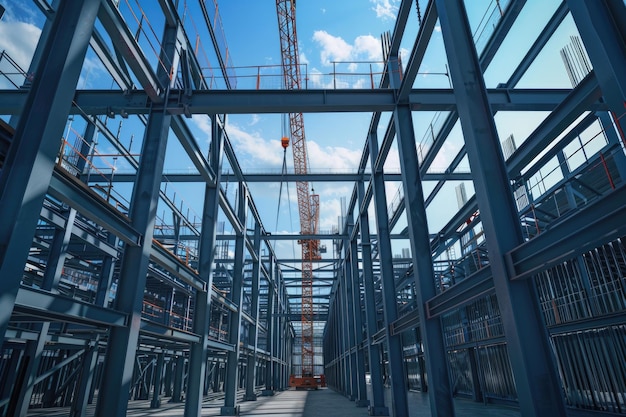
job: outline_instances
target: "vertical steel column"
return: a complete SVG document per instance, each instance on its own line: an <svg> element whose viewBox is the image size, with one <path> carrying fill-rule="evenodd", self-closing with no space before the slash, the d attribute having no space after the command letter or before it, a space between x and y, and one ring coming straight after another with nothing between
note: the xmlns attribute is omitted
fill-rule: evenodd
<svg viewBox="0 0 626 417"><path fill-rule="evenodd" d="M220 415L238 415L238 407L236 403L236 397L238 385L238 379L240 347L240 340L241 336L240 332L241 324L243 292L246 219L248 200L248 193L244 183L240 181L238 191L238 219L243 228L242 232L237 234L235 241L235 253L234 264L232 274L233 279L231 297L230 301L238 307L236 312L230 312L229 329L229 343L234 346L234 351L228 351L226 361L225 395L224 405L220 410Z"/></svg>
<svg viewBox="0 0 626 417"><path fill-rule="evenodd" d="M275 312L272 319L273 323L273 355L274 359L273 364L273 377L272 386L275 391L281 391L280 382L280 358L281 354L280 347L280 338L282 337L280 325L279 317L282 312L281 305L281 286L280 286L282 278L281 274L277 271L276 279L275 283L276 289L274 312Z"/></svg>
<svg viewBox="0 0 626 417"><path fill-rule="evenodd" d="M162 353L158 353L154 380L154 389L153 396L151 402L150 408L160 408L161 402L160 396L161 394L163 378L164 354ZM189 393L189 386L186 392ZM190 366L191 368L191 361Z"/></svg>
<svg viewBox="0 0 626 417"><path fill-rule="evenodd" d="M348 395L349 389L347 382L348 376L348 365L346 362L345 356L346 346L344 322L345 314L344 307L343 286L343 264L339 270L338 284L336 289L337 321L338 356L339 358L339 386L341 391L344 395Z"/></svg>
<svg viewBox="0 0 626 417"><path fill-rule="evenodd" d="M12 390L15 389L14 383L18 377L19 373L20 356L22 355L22 351L19 349L12 349L11 357L5 357L6 365L4 373L5 378L0 383L0 398L10 398L12 394ZM5 415L5 411L7 408L8 404L0 405L0 415Z"/></svg>
<svg viewBox="0 0 626 417"><path fill-rule="evenodd" d="M349 354L349 337L345 337L348 333L348 327L347 323L349 319L346 299L345 270L346 266L345 259L341 266L337 290L339 306L340 339L340 353L342 368L342 390L344 394L348 399L352 400L351 391L351 378Z"/></svg>
<svg viewBox="0 0 626 417"><path fill-rule="evenodd" d="M436 0L449 67L476 192L476 197L484 229L496 294L498 300L522 415L530 417L539 416L565 416L565 411L559 379L543 322L538 308L533 286L533 280L510 281L505 259L507 253L523 242L520 224L486 90L463 0Z"/></svg>
<svg viewBox="0 0 626 417"><path fill-rule="evenodd" d="M363 181L358 181L357 187L359 206L359 223L362 251L365 311L367 335L367 343L370 377L372 389L372 401L370 401L369 412L371 416L389 416L389 409L385 406L384 397L384 391L381 366L381 356L380 345L372 343L372 337L377 331L377 317L374 286L373 268L369 227L369 222L368 207L363 205L365 193ZM377 148L377 138L369 139L370 143L375 143Z"/></svg>
<svg viewBox="0 0 626 417"><path fill-rule="evenodd" d="M439 318L429 319L424 303L436 295L435 281L422 184L419 169L411 110L409 106L398 104L393 114L401 169L408 229L412 254L417 308L419 315L421 335L424 347L426 370L430 387L428 391L431 416L455 416L447 365L446 349L443 338L443 334ZM389 59L390 73L390 83L392 87L399 88L400 82L399 76L400 72L398 57L393 57Z"/></svg>
<svg viewBox="0 0 626 417"><path fill-rule="evenodd" d="M89 395L93 382L98 356L98 346L99 340L97 337L84 352L84 358L82 363L75 396L72 400L69 416L72 417L84 417L86 413L86 409L88 404Z"/></svg>
<svg viewBox="0 0 626 417"><path fill-rule="evenodd" d="M65 221L65 227L63 230L55 229L53 240L50 246L48 260L44 273L42 285L42 289L50 291L54 293L58 293L58 285L60 281L67 255L67 251L70 242L76 214L76 209L70 208L68 213L68 217Z"/></svg>
<svg viewBox="0 0 626 417"><path fill-rule="evenodd" d="M388 348L389 369L391 379L393 416L398 417L408 417L407 385L405 379L403 353L401 335L392 335L389 325L398 318L393 265L393 259L390 239L389 220L387 210L387 202L383 170L373 172L372 186L375 211L381 271L381 282L383 297L383 307L386 339ZM371 166L375 168L378 149L377 137L371 132L368 137L368 142Z"/></svg>
<svg viewBox="0 0 626 417"><path fill-rule="evenodd" d="M197 291L194 307L194 316L193 325L194 333L200 335L200 343L193 343L190 348L190 366L187 386L187 398L185 404L185 417L200 417L208 351L208 338L210 322L210 309L213 272L213 263L215 256L216 235L219 210L219 199L221 171L221 165L224 143L224 133L218 122L216 115L211 115L211 123L212 141L209 153L209 164L216 176L215 184L207 184L205 190L199 250L199 276L205 283L205 288L201 291Z"/></svg>
<svg viewBox="0 0 626 417"><path fill-rule="evenodd" d="M357 407L367 407L369 404L367 397L365 375L365 361L363 349L361 348L363 340L363 329L361 304L360 277L357 242L356 237L350 241L350 258L352 274L350 278L352 283L353 315L354 324L355 348L357 386L358 396L355 400ZM348 235L352 235L351 229Z"/></svg>
<svg viewBox="0 0 626 417"><path fill-rule="evenodd" d="M268 283L267 320L266 331L267 329L266 338L267 346L265 347L269 357L266 364L265 375L265 389L262 393L263 396L271 396L274 394L273 373L273 366L275 353L275 349L273 341L273 337L274 331L273 327L275 289L274 282L276 276L274 273L275 269L273 253L269 255L269 264L270 278Z"/></svg>
<svg viewBox="0 0 626 417"><path fill-rule="evenodd" d="M620 147L621 145L621 139L616 132L609 114L605 112L597 112L596 114L601 124L607 138L609 144L613 144L617 147L613 156L619 175L624 180L626 180L626 156ZM621 126L626 125L626 121L621 121ZM626 107L624 111L626 112Z"/></svg>
<svg viewBox="0 0 626 417"><path fill-rule="evenodd" d="M344 292L346 312L346 331L347 337L345 337L347 345L347 360L349 363L349 377L350 399L355 402L358 397L358 373L357 368L355 327L354 304L352 282L352 268L350 248L351 248L349 239L344 239L344 278L345 290ZM351 222L348 226L348 235L351 235L354 226Z"/></svg>
<svg viewBox="0 0 626 417"><path fill-rule="evenodd" d="M580 34L590 59L604 97L610 109L618 116L626 112L626 74L624 70L626 66L626 7L623 2L611 0L597 0L593 1L577 0L567 0L567 4Z"/></svg>
<svg viewBox="0 0 626 417"><path fill-rule="evenodd" d="M282 301L280 304L281 308L281 312L279 315L279 326L280 330L279 335L280 352L279 371L279 390L285 390L288 386L288 374L291 370L288 366L287 353L287 341L289 333L289 329L287 317L288 312L288 299L286 296L284 281L281 286L281 295Z"/></svg>
<svg viewBox="0 0 626 417"><path fill-rule="evenodd" d="M173 383L173 391L169 402L175 403L179 403L183 401L182 393L184 380L185 358L181 353L175 359L175 363Z"/></svg>
<svg viewBox="0 0 626 417"><path fill-rule="evenodd" d="M110 328L102 385L99 392L96 417L125 417L132 378L141 321L142 303L152 244L157 207L171 117L163 105L154 103L151 110L142 145L141 159L131 201L130 214L132 226L144 236L139 246L127 246L124 251L115 302L116 309L130 315L127 326ZM173 62L176 43L176 28L167 26L164 31L161 62ZM169 85L169 72L159 67L159 79L162 85Z"/></svg>
<svg viewBox="0 0 626 417"><path fill-rule="evenodd" d="M281 378L281 372L282 346L281 340L284 336L284 332L282 327L280 318L283 313L282 288L282 274L278 273L276 283L276 300L274 322L274 345L275 349L274 356L275 357L273 375L274 378L273 383L273 387L275 391L282 391Z"/></svg>
<svg viewBox="0 0 626 417"><path fill-rule="evenodd" d="M260 273L260 264L261 228L258 222L255 222L254 235L254 250L257 256L257 260L253 261L251 299L251 316L254 322L250 327L248 344L253 347L253 352L248 356L247 367L247 372L246 393L244 399L247 401L256 401L257 397L255 393L256 373L258 333L259 297Z"/></svg>
<svg viewBox="0 0 626 417"><path fill-rule="evenodd" d="M115 270L115 264L118 260L111 256L105 255L102 263L99 280L94 303L99 306L103 306L107 307L109 292ZM107 243L114 247L118 247L118 237L109 232Z"/></svg>
<svg viewBox="0 0 626 417"><path fill-rule="evenodd" d="M86 0L79 4L61 3L42 52L42 59L37 71L0 176L0 210L2 217L0 224L0 287L0 340L4 340L9 319L11 315L42 206L52 174L61 139L93 28L101 0Z"/></svg>

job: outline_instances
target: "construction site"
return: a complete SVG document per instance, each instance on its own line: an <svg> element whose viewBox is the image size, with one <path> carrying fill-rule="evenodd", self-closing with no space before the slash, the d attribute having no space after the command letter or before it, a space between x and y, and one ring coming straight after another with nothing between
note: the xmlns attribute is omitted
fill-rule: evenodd
<svg viewBox="0 0 626 417"><path fill-rule="evenodd" d="M0 0L0 417L245 416L540 417L626 417L626 0L382 0L337 2L201 0ZM361 30L346 41L330 29L332 23ZM367 15L381 24L365 24Z"/></svg>

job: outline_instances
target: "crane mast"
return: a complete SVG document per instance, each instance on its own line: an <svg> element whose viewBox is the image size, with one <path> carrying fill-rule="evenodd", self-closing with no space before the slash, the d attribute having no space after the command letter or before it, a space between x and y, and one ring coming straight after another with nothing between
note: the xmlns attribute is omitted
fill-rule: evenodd
<svg viewBox="0 0 626 417"><path fill-rule="evenodd" d="M320 241L316 239L302 239L297 242L301 245L302 255L302 309L301 313L302 331L301 341L302 347L302 363L301 378L295 382L297 388L310 383L307 378L313 377L314 364L313 329L313 261L320 259ZM302 81L300 69L295 16L296 18L295 0L276 0L284 83L286 90L300 90ZM296 184L301 233L303 235L309 235L318 233L319 210L319 195L310 193L308 181L297 181ZM304 122L302 113L289 113L289 121L295 174L304 175L308 173Z"/></svg>

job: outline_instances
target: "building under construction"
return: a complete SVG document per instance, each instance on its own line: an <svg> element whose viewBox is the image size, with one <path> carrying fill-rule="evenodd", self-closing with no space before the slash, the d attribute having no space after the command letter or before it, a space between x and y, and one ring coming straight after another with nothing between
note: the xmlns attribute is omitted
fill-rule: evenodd
<svg viewBox="0 0 626 417"><path fill-rule="evenodd" d="M278 69L234 67L216 0L34 0L27 6L41 33L27 68L20 63L18 44L0 52L0 416L169 416L232 415L421 416L488 415L533 417L626 416L626 7L623 0L490 0L395 0L393 30L380 34L381 62L352 63L351 70L314 74L327 80L319 85L298 61L295 21L308 18L296 14L296 0L276 0L274 27L283 61ZM304 129L306 115L368 113L370 123L353 129L363 132L360 163L349 172L320 172L307 165ZM229 136L228 117L253 114L286 116L290 123L284 134L290 168L280 173L250 173ZM297 184L300 225L289 233L277 233L257 191L281 183ZM331 231L320 230L324 184L342 184L346 190L338 223ZM0 34L18 28L11 14L17 1L0 0ZM426 63L434 50L445 62L438 82L431 84ZM107 72L96 89L87 81L95 65ZM177 157L189 162L186 172L170 172L168 163ZM554 79L554 73L566 74L558 87L528 81ZM560 67L544 65L546 54ZM387 168L395 157L400 169ZM286 243L299 251L280 250Z"/></svg>

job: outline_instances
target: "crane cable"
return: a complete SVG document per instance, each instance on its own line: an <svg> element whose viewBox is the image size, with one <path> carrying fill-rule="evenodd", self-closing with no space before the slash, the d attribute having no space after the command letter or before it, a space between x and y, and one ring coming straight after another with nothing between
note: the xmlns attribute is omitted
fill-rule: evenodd
<svg viewBox="0 0 626 417"><path fill-rule="evenodd" d="M287 118L284 113L282 116L283 120L282 127L282 134L281 145L283 148L283 159L279 192L275 230L278 231L278 223L280 215L280 207L282 196L282 192L283 182L286 182L285 186L287 194L287 199L289 214L289 218L291 227L293 228L293 222L292 215L289 192L289 183L285 180L285 176L287 173L286 152L289 145L289 139L287 136ZM293 258L296 258L295 252L295 248L292 244Z"/></svg>

